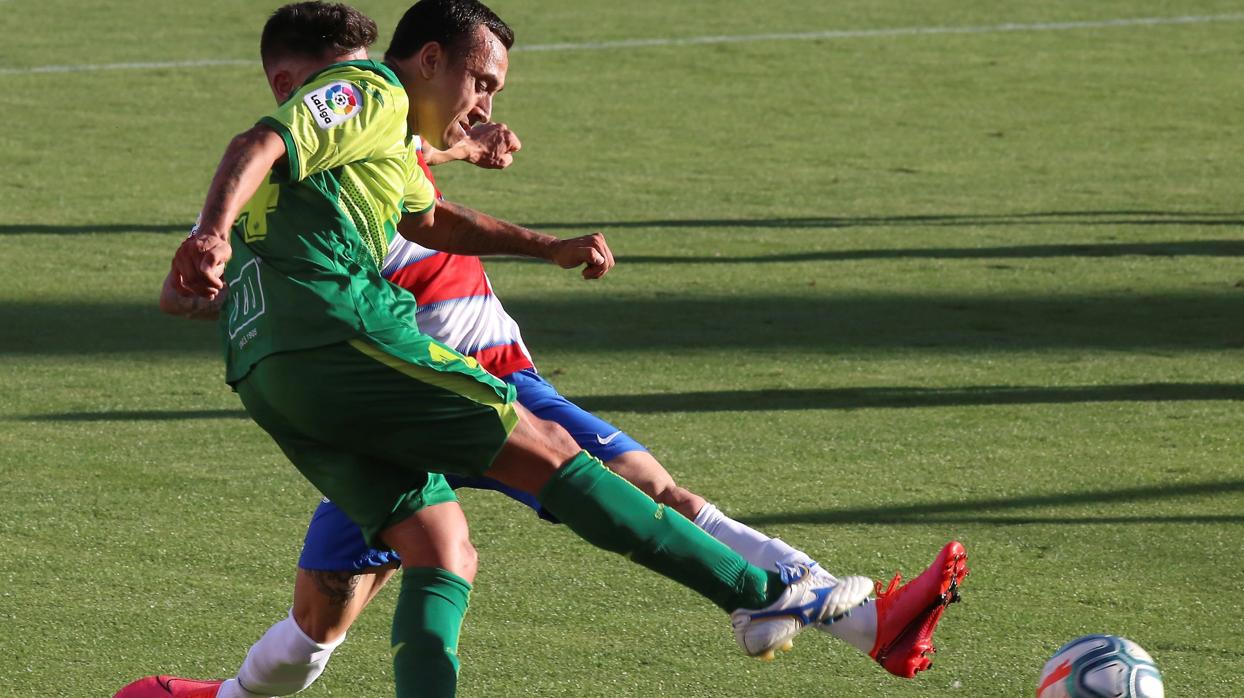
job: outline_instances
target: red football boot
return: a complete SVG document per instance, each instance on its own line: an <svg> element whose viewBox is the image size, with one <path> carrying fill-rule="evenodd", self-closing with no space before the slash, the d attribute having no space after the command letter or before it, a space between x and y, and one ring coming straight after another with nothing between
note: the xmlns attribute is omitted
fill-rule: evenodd
<svg viewBox="0 0 1244 698"><path fill-rule="evenodd" d="M878 581L876 598L877 628L876 642L869 654L890 673L905 678L912 678L919 672L927 669L932 665L928 655L936 651L932 643L932 635L947 606L960 600L959 586L968 572L966 565L966 553L961 543L953 540L943 548L931 566L916 578L900 586L901 575L897 573L883 592Z"/></svg>
<svg viewBox="0 0 1244 698"><path fill-rule="evenodd" d="M215 698L223 681L204 681L187 679L165 675L145 677L129 684L115 694L113 698Z"/></svg>

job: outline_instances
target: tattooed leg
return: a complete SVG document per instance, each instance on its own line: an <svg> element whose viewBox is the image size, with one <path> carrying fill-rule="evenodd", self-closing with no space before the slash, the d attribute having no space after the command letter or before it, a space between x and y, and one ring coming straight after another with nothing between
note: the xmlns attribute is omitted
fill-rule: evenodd
<svg viewBox="0 0 1244 698"><path fill-rule="evenodd" d="M396 566L358 572L298 570L295 585L293 615L298 625L311 639L321 643L333 642L342 637L379 590L393 576Z"/></svg>
<svg viewBox="0 0 1244 698"><path fill-rule="evenodd" d="M346 631L378 590L393 573L393 567L361 573L349 572L322 572L299 569L296 577L294 606L290 615L275 624L250 648L236 678L224 682L218 694L224 696L286 696L302 690L313 683L324 670L334 650L345 639Z"/></svg>

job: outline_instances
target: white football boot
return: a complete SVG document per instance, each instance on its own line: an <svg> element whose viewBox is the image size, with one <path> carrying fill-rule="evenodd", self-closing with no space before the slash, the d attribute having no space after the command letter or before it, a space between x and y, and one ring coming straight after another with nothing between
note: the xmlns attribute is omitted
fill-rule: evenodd
<svg viewBox="0 0 1244 698"><path fill-rule="evenodd" d="M731 614L732 624L737 641L747 654L766 660L773 660L775 650L789 650L793 645L793 637L809 624L822 623L841 616L868 600L875 586L871 579L861 576L851 576L832 580L826 575L819 575L806 564L780 565L778 570L787 587L775 602L763 609L738 609Z"/></svg>

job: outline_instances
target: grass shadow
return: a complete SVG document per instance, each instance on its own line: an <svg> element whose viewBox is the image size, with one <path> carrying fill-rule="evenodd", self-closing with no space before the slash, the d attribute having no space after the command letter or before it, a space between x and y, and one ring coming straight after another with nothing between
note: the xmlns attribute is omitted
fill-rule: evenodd
<svg viewBox="0 0 1244 698"><path fill-rule="evenodd" d="M1121 515L1103 510L1110 504L1133 503L1188 497L1216 497L1244 494L1244 479L1187 483L1172 483L1087 492L1041 494L981 499L971 499L892 506L811 510L742 516L739 520L754 526L785 524L915 524L948 523L1000 524L1062 523L1079 524L1140 523L1244 523L1244 514L1210 515ZM1088 505L1104 505L1100 515L1084 516L1007 516L996 513L1001 511L1050 507L1058 508Z"/></svg>
<svg viewBox="0 0 1244 698"><path fill-rule="evenodd" d="M1224 289L1174 294L1085 294L1052 296L966 295L944 293L878 294L853 296L815 295L751 297L629 297L612 296L524 298L507 302L510 313L519 321L531 346L571 347L577 351L668 351L716 349L808 349L829 354L881 350L906 350L940 352L1015 351L1066 349L1169 352L1210 349L1220 350L1244 346L1244 329L1237 321L1244 313L1244 290Z"/></svg>
<svg viewBox="0 0 1244 698"><path fill-rule="evenodd" d="M830 262L913 259L966 260L973 259L1028 259L1086 257L1095 258L1137 256L1160 257L1202 256L1207 257L1244 257L1244 240L1193 240L1143 243L1104 243L1058 244L949 248L917 248L829 250L763 255L723 256L618 255L618 264L712 264Z"/></svg>
<svg viewBox="0 0 1244 698"><path fill-rule="evenodd" d="M191 354L220 354L220 342L216 323L212 321L190 321L161 314L153 298L151 302L119 302L23 301L0 304L0 325L4 330L0 337L0 355L93 355L170 353Z"/></svg>
<svg viewBox="0 0 1244 698"><path fill-rule="evenodd" d="M1244 384L1226 383L1147 383L1143 384L1071 386L971 386L947 388L882 387L805 389L773 389L586 396L571 399L590 411L648 413L675 412L758 411L818 409L846 410L876 408L919 408L936 407L1118 402L1244 401Z"/></svg>
<svg viewBox="0 0 1244 698"><path fill-rule="evenodd" d="M38 422L101 422L124 421L172 421L206 419L250 419L243 409L199 409L197 410L116 410L72 412L32 415L25 417L25 421Z"/></svg>
<svg viewBox="0 0 1244 698"><path fill-rule="evenodd" d="M1075 210L1002 213L907 214L866 216L816 216L761 218L704 218L566 222L562 221L532 222L523 225L540 230L564 230L590 228L612 229L749 228L785 229L817 229L923 227L995 227L1020 225L1101 226L1135 225L1144 226L1211 226L1244 227L1244 212L1174 211L1150 209L1120 209L1116 210ZM173 223L86 223L70 224L12 223L0 224L0 235L39 234L67 235L128 232L163 233L190 231L192 220Z"/></svg>
<svg viewBox="0 0 1244 698"><path fill-rule="evenodd" d="M77 224L59 225L37 224L0 224L0 235L44 234L69 235L108 233L173 233L188 234L194 221L175 223L155 224L120 223L116 224Z"/></svg>
<svg viewBox="0 0 1244 698"><path fill-rule="evenodd" d="M1244 347L1244 329L1237 321L1244 313L1244 291L1231 288L1178 294L1142 295L982 296L932 293L843 296L692 297L612 295L529 297L506 303L511 314L521 323L530 345L553 346L580 352L715 350L811 350L828 354L887 350L955 352L1081 349L1167 353ZM188 322L160 314L154 303L120 302L19 301L0 304L0 355L79 355L219 352L219 340L214 322Z"/></svg>
<svg viewBox="0 0 1244 698"><path fill-rule="evenodd" d="M819 216L760 218L705 218L567 222L555 221L525 223L530 228L550 230L591 228L613 229L744 228L815 229L922 227L985 227L1055 225L1068 227L1137 225L1142 226L1216 226L1237 227L1244 226L1244 212L1181 211L1130 209L1126 210L1075 210L985 214L967 213L858 216Z"/></svg>

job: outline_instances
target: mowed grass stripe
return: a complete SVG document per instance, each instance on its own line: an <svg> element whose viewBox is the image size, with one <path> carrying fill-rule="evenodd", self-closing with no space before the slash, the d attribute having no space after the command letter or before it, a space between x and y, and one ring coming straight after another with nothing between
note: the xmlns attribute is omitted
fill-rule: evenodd
<svg viewBox="0 0 1244 698"><path fill-rule="evenodd" d="M1232 91L1240 23L1155 27L531 53L513 66L501 116L524 138L523 158L505 174L446 165L441 187L474 208L572 235L603 227L621 262L609 278L592 284L545 264L488 261L491 278L546 377L648 445L684 485L844 574L914 576L950 537L967 544L973 572L938 633L935 669L911 682L888 676L859 653L811 632L783 660L764 666L740 657L723 614L677 586L587 546L493 492L461 493L482 564L461 640L462 696L601 698L823 695L943 698L1032 695L1040 667L1061 643L1091 631L1128 635L1154 654L1172 696L1239 696L1233 618L1244 618L1244 591L1211 582L1239 568L1244 544L1243 287L1239 189L1244 143ZM268 624L287 615L293 569L316 495L223 384L216 327L159 316L153 299L229 137L272 105L259 70L227 68L9 77L12 113L38 115L7 133L10 178L0 187L0 258L8 262L0 288L0 483L0 581L0 696L107 696L143 673L229 677ZM531 43L938 25L958 26L1244 12L1244 5L1217 0L1173 6L1153 0L995 4L879 2L751 4L507 0L499 9ZM1 65L115 63L163 58L248 58L265 8L239 2L111 4L50 1L26 7L49 18L16 36ZM307 697L393 695L388 641L396 588L379 595ZM360 4L388 28L410 1L364 0Z"/></svg>
<svg viewBox="0 0 1244 698"><path fill-rule="evenodd" d="M938 26L767 33L758 34L643 38L595 42L571 42L514 46L513 52L547 52L609 50L613 49L685 46L776 41L839 40L847 39L937 35L986 34L1011 32L1064 31L1105 28L1142 27L1235 22L1244 21L1244 12L1232 14L1129 18L1043 23L1010 23L976 26ZM20 68L0 68L0 75L46 74L109 71L166 69L187 69L221 67L254 67L259 61L240 59L202 59L91 64L50 65Z"/></svg>

